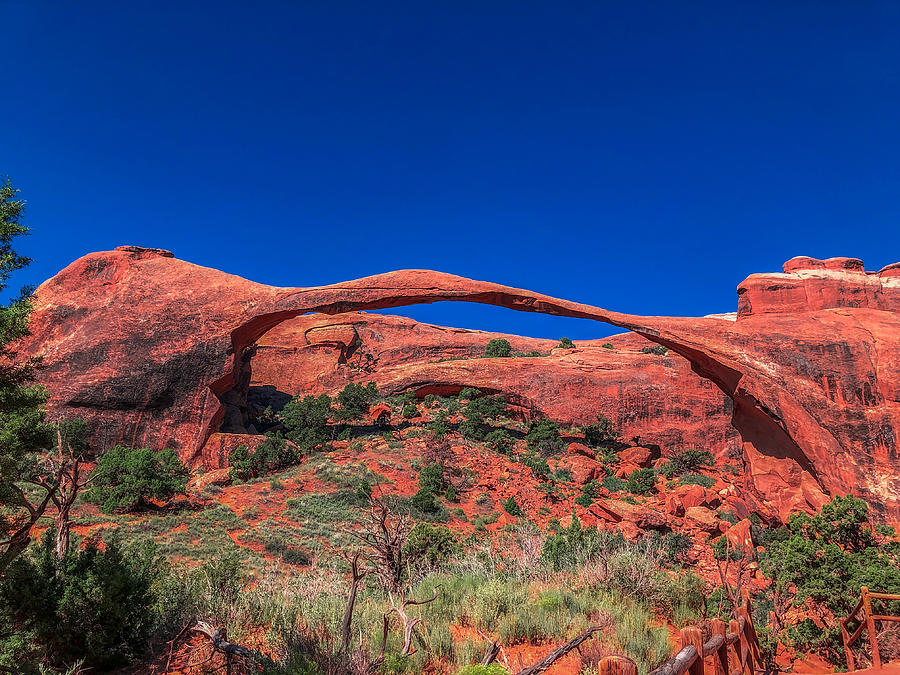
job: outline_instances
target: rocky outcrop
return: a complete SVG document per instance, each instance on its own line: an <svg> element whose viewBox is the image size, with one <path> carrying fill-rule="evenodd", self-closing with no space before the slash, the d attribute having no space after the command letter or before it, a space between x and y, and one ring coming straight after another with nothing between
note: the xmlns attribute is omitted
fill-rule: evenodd
<svg viewBox="0 0 900 675"><path fill-rule="evenodd" d="M357 312L331 316L319 314L301 316L276 326L259 340L252 362L252 379L249 392L251 406L260 410L271 404L276 409L292 396L336 392L350 382L376 382L381 393L455 394L467 386L505 395L525 417L546 416L566 424L592 423L602 414L613 420L625 439L637 438L667 450L686 447L707 448L719 455L740 455L740 437L731 424L731 401L715 385L691 372L689 363L675 353L664 356L640 352L649 343L633 333L592 341L577 341L575 349L557 349L558 340L545 340L421 324L409 318ZM541 352L539 357L483 358L485 344L493 338L506 338L518 353Z"/></svg>
<svg viewBox="0 0 900 675"><path fill-rule="evenodd" d="M834 493L853 492L869 500L881 515L900 516L900 487L896 439L900 424L900 318L896 312L900 283L896 265L871 274L854 262L807 261L789 264L782 274L752 275L739 289L738 319L647 317L624 314L509 287L423 270L399 271L319 288L273 288L179 260L162 251L128 247L84 256L37 289L31 336L20 345L21 352L44 356L40 380L51 390L50 414L80 415L96 422L97 442L176 448L183 458L197 462L210 434L218 430L227 415L240 425L251 375L249 365L255 343L274 326L307 312L334 314L448 300L495 304L513 309L596 320L620 326L671 349L688 360L694 372L716 384L734 402L732 422L741 435L747 473L759 493L785 514L796 508L814 508Z"/></svg>

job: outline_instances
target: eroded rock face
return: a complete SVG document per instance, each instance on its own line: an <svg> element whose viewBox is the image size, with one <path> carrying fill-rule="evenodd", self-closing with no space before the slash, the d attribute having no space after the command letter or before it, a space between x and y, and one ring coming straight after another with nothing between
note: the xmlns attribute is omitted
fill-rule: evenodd
<svg viewBox="0 0 900 675"><path fill-rule="evenodd" d="M389 395L411 390L419 394L455 394L467 386L502 394L527 417L546 416L568 425L593 423L601 413L612 420L625 439L637 438L665 449L708 447L718 455L740 455L740 437L731 424L731 401L715 385L691 372L689 363L675 353L665 356L640 352L648 341L631 333L593 341L577 341L575 349L556 349L557 341L427 325L408 318L356 312L334 315L306 315L284 322L263 336L253 357L250 402L258 409L283 404L290 396L337 392L348 383L375 381L380 392ZM482 358L486 343L495 337L509 340L515 353L542 352L540 357ZM635 463L643 465L651 453L645 448L646 457Z"/></svg>
<svg viewBox="0 0 900 675"><path fill-rule="evenodd" d="M900 513L900 480L896 439L900 424L900 318L897 311L900 283L896 265L871 274L853 260L791 262L781 274L753 275L740 286L737 321L720 317L676 318L627 315L509 287L423 270L398 271L320 288L273 288L179 260L164 251L127 247L82 257L37 289L30 337L22 341L20 351L45 358L40 380L51 391L50 415L79 415L95 422L96 441L101 447L117 442L156 448L173 447L188 461L200 462L203 447L227 415L238 425L251 373L248 366L256 341L277 324L308 312L333 314L447 300L488 303L520 310L591 319L624 327L685 356L696 373L714 383L734 401L732 422L741 435L747 472L759 495L777 507L782 516L796 509L817 507L832 494L852 492L869 500L878 512L895 520ZM348 332L328 334L324 340L347 345ZM353 360L350 346L343 358Z"/></svg>

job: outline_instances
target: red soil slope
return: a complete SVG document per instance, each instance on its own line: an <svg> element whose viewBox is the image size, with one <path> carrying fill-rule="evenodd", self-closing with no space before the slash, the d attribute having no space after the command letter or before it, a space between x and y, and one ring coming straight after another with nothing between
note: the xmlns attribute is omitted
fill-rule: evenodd
<svg viewBox="0 0 900 675"><path fill-rule="evenodd" d="M40 378L51 392L52 414L80 415L96 422L98 443L122 442L158 448L171 445L188 461L200 462L206 441L228 415L239 426L250 374L248 365L252 345L277 324L310 311L330 314L448 300L494 304L514 309L597 320L629 329L686 357L695 372L708 379L734 400L732 423L741 434L747 469L757 490L785 515L793 509L817 507L833 493L854 492L869 500L880 514L895 520L900 513L900 485L896 441L900 417L900 268L894 265L872 274L855 259L793 259L782 274L754 275L740 286L738 319L649 317L618 313L527 291L430 271L405 270L324 287L282 289L266 286L172 258L170 253L130 246L82 257L36 290L32 335L19 346L22 353L43 355L45 366Z"/></svg>

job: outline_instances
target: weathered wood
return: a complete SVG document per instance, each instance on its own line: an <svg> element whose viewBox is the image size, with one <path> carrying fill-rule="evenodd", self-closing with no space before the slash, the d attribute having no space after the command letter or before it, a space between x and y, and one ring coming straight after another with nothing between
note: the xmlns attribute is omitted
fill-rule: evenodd
<svg viewBox="0 0 900 675"><path fill-rule="evenodd" d="M684 647L671 658L667 661L648 674L650 675L683 675L699 656L695 647L689 645Z"/></svg>
<svg viewBox="0 0 900 675"><path fill-rule="evenodd" d="M865 623L867 627L874 668L879 669L882 665L878 643L878 638L872 613L869 591L866 586L861 586L861 593L865 618Z"/></svg>
<svg viewBox="0 0 900 675"><path fill-rule="evenodd" d="M486 666L490 665L497 657L500 653L501 647L499 643L495 641L490 642L485 654L481 662L481 665Z"/></svg>
<svg viewBox="0 0 900 675"><path fill-rule="evenodd" d="M250 659L255 659L260 655L245 647L230 642L226 639L222 628L214 629L208 624L199 620L191 630L207 636L211 641L214 650L221 652L227 655L232 655Z"/></svg>
<svg viewBox="0 0 900 675"><path fill-rule="evenodd" d="M599 675L637 675L637 666L630 658L622 656L606 656L599 662Z"/></svg>
<svg viewBox="0 0 900 675"><path fill-rule="evenodd" d="M595 626L558 648L552 651L542 659L536 663L519 671L515 675L534 675L544 672L557 660L579 646L593 635L593 633L603 630L601 626Z"/></svg>
<svg viewBox="0 0 900 675"><path fill-rule="evenodd" d="M743 662L741 658L740 645L741 629L739 620L734 619L729 622L729 635L734 635L734 640L730 643L732 647L731 656L730 672L743 672Z"/></svg>
<svg viewBox="0 0 900 675"><path fill-rule="evenodd" d="M689 666L689 671L690 675L704 675L704 669L703 654L704 650L702 630L696 626L689 626L681 630L680 634L682 647L693 646L697 653L697 657Z"/></svg>
<svg viewBox="0 0 900 675"><path fill-rule="evenodd" d="M339 649L339 653L346 653L349 648L351 637L351 627L359 586L361 581L369 572L360 568L359 561L362 552L357 551L349 560L351 564L351 584L342 624L341 637L341 641Z"/></svg>
<svg viewBox="0 0 900 675"><path fill-rule="evenodd" d="M726 639L726 625L723 620L716 618L710 622L713 638L706 644L711 645L718 640L718 645L714 648L715 653L716 673L719 675L728 675L729 671L728 662L728 643ZM704 651L706 651L706 645L704 645Z"/></svg>
<svg viewBox="0 0 900 675"><path fill-rule="evenodd" d="M851 650L852 641L846 627L845 620L841 620L840 625L845 655L847 663L847 668L851 671L856 670L855 658Z"/></svg>

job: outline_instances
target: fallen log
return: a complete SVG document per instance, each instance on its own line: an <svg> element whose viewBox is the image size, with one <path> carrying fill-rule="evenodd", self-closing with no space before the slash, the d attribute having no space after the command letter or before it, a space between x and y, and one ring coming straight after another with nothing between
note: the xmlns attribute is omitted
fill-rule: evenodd
<svg viewBox="0 0 900 675"><path fill-rule="evenodd" d="M556 661L578 647L592 636L596 632L603 630L601 626L596 626L589 629L584 633L552 651L542 659L536 663L519 671L516 675L536 675L545 671Z"/></svg>

